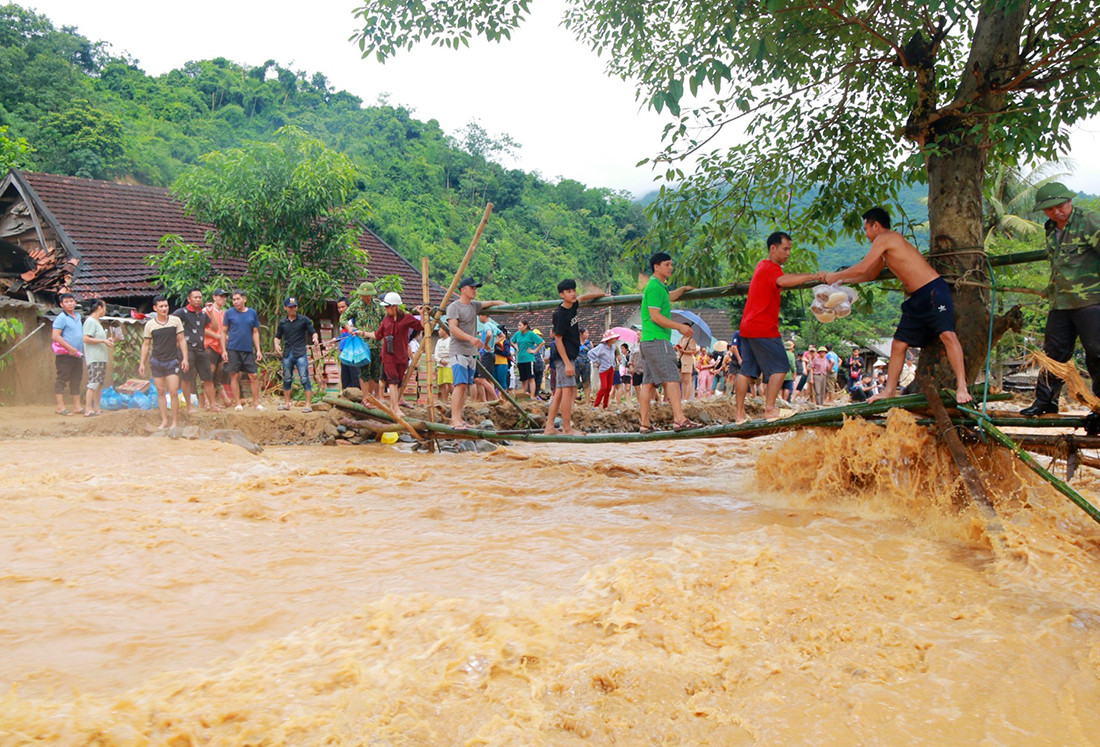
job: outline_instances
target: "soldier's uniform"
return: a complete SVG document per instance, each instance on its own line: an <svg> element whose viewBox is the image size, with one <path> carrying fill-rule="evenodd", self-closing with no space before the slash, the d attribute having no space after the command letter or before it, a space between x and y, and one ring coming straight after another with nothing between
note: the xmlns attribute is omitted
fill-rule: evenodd
<svg viewBox="0 0 1100 747"><path fill-rule="evenodd" d="M341 326L346 326L350 323L357 332L377 332L385 313L382 307L373 298L369 303L365 303L358 295L349 305L340 320ZM381 341L370 339L366 339L371 353L371 362L360 367L360 378L364 381L382 381L383 373L381 357Z"/></svg>
<svg viewBox="0 0 1100 747"><path fill-rule="evenodd" d="M1086 357L1086 366L1093 382L1093 392L1100 395L1100 215L1074 207L1063 230L1059 231L1053 219L1045 222L1046 248L1051 264L1051 275L1047 293L1051 304L1045 329L1044 350L1047 356L1060 362L1068 361L1072 356L1076 340L1080 338ZM1038 378L1035 403L1021 412L1029 416L1057 412L1062 380L1043 371ZM1053 207L1073 198L1073 194L1060 184L1047 184L1037 192L1037 208ZM1044 200L1044 189L1049 195Z"/></svg>

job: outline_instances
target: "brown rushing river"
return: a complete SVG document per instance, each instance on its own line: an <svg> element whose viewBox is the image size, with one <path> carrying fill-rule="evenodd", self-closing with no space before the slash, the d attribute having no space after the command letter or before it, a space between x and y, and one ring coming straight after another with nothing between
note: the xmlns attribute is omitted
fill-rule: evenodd
<svg viewBox="0 0 1100 747"><path fill-rule="evenodd" d="M714 441L642 445L514 446L489 455L411 454L388 448L276 447L256 457L228 444L114 437L3 442L0 656L0 744L714 744L932 744L1057 745L1098 743L1100 734L1100 531L1068 501L1023 475L999 487L1011 554L997 558L970 514L945 510L908 472L913 457L867 456L891 487L830 492L841 468L828 459L843 448L843 435L762 442ZM1085 476L1076 485L1094 499L1099 483Z"/></svg>

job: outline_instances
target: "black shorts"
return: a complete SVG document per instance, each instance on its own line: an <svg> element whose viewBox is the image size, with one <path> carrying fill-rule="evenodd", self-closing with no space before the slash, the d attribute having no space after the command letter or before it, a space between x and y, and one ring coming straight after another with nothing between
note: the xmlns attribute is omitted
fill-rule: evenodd
<svg viewBox="0 0 1100 747"><path fill-rule="evenodd" d="M914 292L901 304L902 314L894 338L913 347L924 347L939 337L943 332L955 332L955 318L951 288L942 277L937 277Z"/></svg>
<svg viewBox="0 0 1100 747"><path fill-rule="evenodd" d="M188 348L188 360L189 366L188 371L181 373L184 380L191 383L195 381L196 375L203 382L213 381L213 372L210 357L213 354L205 348L198 349Z"/></svg>
<svg viewBox="0 0 1100 747"><path fill-rule="evenodd" d="M632 385L636 387L642 385L643 374L640 372L636 372L632 374L631 381Z"/></svg>
<svg viewBox="0 0 1100 747"><path fill-rule="evenodd" d="M258 370L254 351L244 351L228 350L228 360L225 369L227 373L234 374L243 372L247 374L256 374Z"/></svg>
<svg viewBox="0 0 1100 747"><path fill-rule="evenodd" d="M178 376L180 373L180 361L175 359L167 361L161 360L154 358L150 358L151 371L153 378L165 378L171 376Z"/></svg>
<svg viewBox="0 0 1100 747"><path fill-rule="evenodd" d="M491 372L495 367L495 354L491 352L487 352L480 355L480 362L485 369ZM492 378L484 373L481 367L477 367L475 374L475 378Z"/></svg>
<svg viewBox="0 0 1100 747"><path fill-rule="evenodd" d="M534 378L534 363L533 362L521 362L517 364L520 381L526 381Z"/></svg>

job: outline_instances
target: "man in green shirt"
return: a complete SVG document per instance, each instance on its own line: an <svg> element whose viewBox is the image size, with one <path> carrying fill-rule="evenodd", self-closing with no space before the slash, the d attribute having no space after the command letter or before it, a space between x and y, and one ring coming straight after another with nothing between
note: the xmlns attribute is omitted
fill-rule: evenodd
<svg viewBox="0 0 1100 747"><path fill-rule="evenodd" d="M640 433L652 432L650 409L655 386L663 385L664 393L673 413L673 429L678 430L699 427L699 424L687 419L683 412L680 385L680 371L671 341L671 330L675 329L688 338L694 334L690 325L674 322L671 318L670 302L677 299L692 286L681 286L670 293L666 287L673 270L672 258L667 253L659 252L651 257L649 263L652 270L652 276L643 290L641 308L642 331L639 352L642 382L639 388Z"/></svg>
<svg viewBox="0 0 1100 747"><path fill-rule="evenodd" d="M383 307L373 300L377 292L372 282L363 282L357 289L358 297L350 303L340 319L341 326L350 326L355 334L365 338L365 332L372 332L378 329L385 314ZM381 355L381 342L374 339L366 338L370 349L371 361L359 368L360 386L363 392L377 398L381 396L381 388L379 383L383 378Z"/></svg>
<svg viewBox="0 0 1100 747"><path fill-rule="evenodd" d="M1093 393L1100 395L1100 215L1074 208L1072 202L1076 194L1060 183L1050 182L1037 189L1035 210L1042 210L1048 218L1045 227L1047 253L1050 258L1051 276L1047 294L1051 304L1045 329L1044 352L1052 359L1063 363L1071 359L1078 336L1086 353L1086 366L1092 379ZM1020 412L1028 417L1058 412L1058 398L1063 381L1043 370L1038 377L1035 402Z"/></svg>

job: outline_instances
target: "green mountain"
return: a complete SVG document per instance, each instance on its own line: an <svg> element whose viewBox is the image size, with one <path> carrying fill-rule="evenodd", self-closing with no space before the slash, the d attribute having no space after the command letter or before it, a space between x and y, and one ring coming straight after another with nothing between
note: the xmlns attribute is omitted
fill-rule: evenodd
<svg viewBox="0 0 1100 747"><path fill-rule="evenodd" d="M565 277L612 288L633 287L638 267L622 260L625 245L648 230L644 212L625 192L590 187L568 178L556 183L496 163L516 145L507 135L493 135L474 123L449 136L438 121L418 121L406 109L381 102L368 106L352 94L332 88L323 74L296 71L270 60L255 66L219 58L193 62L160 76L149 76L130 59L108 55L104 43L91 41L70 27L55 27L50 19L14 4L0 6L0 165L169 187L180 173L207 153L237 147L249 141L269 141L281 126L294 124L351 157L361 172L358 198L370 206L369 226L414 263L428 256L433 279L448 284L487 202L494 202L494 213L468 271L486 281L485 296L519 301L553 297L557 281ZM34 150L29 154L18 152L21 138Z"/></svg>

